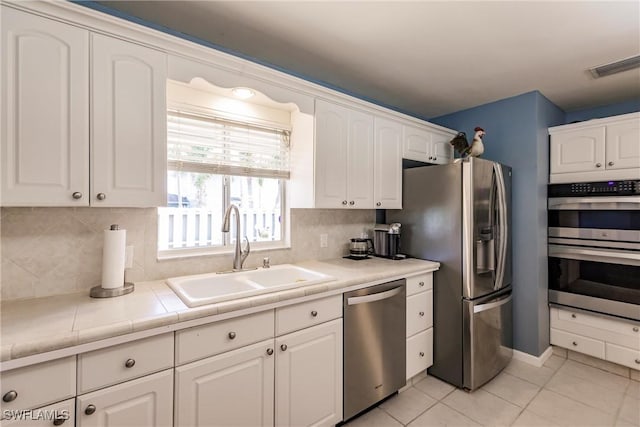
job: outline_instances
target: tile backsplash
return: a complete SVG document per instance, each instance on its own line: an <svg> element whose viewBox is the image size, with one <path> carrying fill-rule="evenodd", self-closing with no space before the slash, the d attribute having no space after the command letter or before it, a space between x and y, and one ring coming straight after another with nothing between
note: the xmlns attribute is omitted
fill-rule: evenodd
<svg viewBox="0 0 640 427"><path fill-rule="evenodd" d="M115 223L127 230L127 245L134 245L134 268L126 270L126 281L143 281L229 269L232 264L232 254L157 260L157 212L155 208L144 209L62 208L0 208L0 241L1 245L0 288L2 301L88 291L92 287L100 284L102 258L103 230ZM335 258L348 254L348 239L371 229L375 220L375 210L291 209L291 248L251 253L247 260L245 266L260 266L263 256L269 256L273 264ZM320 233L328 234L328 248L320 248Z"/></svg>

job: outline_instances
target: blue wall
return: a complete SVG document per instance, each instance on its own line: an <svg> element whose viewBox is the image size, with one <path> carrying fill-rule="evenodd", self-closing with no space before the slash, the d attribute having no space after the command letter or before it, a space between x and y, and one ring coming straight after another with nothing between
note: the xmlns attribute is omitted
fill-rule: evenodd
<svg viewBox="0 0 640 427"><path fill-rule="evenodd" d="M487 133L483 140L485 147L483 158L494 160L512 167L513 282L514 302L514 345L517 350L539 356L549 345L547 294L547 244L546 185L548 181L548 127L565 123L565 113L536 91L436 118L430 121L450 128L466 132L470 137L475 126L483 127Z"/></svg>
<svg viewBox="0 0 640 427"><path fill-rule="evenodd" d="M577 121L581 121L598 118L602 118L617 115L640 111L640 99L634 99L625 102L593 108L574 111L566 113L565 123L571 123Z"/></svg>

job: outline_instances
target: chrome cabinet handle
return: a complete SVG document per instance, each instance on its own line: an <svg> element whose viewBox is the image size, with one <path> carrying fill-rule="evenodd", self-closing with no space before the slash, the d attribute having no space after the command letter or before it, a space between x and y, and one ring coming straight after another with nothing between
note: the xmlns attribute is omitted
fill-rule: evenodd
<svg viewBox="0 0 640 427"><path fill-rule="evenodd" d="M131 358L126 360L125 365L126 368L131 368L136 364L135 359L131 359Z"/></svg>
<svg viewBox="0 0 640 427"><path fill-rule="evenodd" d="M600 163L596 163L595 167L596 166L598 168L599 168L603 165Z"/></svg>
<svg viewBox="0 0 640 427"><path fill-rule="evenodd" d="M234 332L229 332L228 334L228 338L232 340L236 338L236 333Z"/></svg>
<svg viewBox="0 0 640 427"><path fill-rule="evenodd" d="M272 348L268 348L266 351L267 355L271 356L272 354L273 356L274 350Z"/></svg>
<svg viewBox="0 0 640 427"><path fill-rule="evenodd" d="M67 419L67 418L62 417L58 417L53 420L53 425L55 426L59 426L63 424L64 424Z"/></svg>
<svg viewBox="0 0 640 427"><path fill-rule="evenodd" d="M82 198L83 194L80 192L74 192L72 195L73 199L76 199L77 200Z"/></svg>
<svg viewBox="0 0 640 427"><path fill-rule="evenodd" d="M422 281L417 284L421 287L422 287L426 284Z"/></svg>
<svg viewBox="0 0 640 427"><path fill-rule="evenodd" d="M313 317L317 317L318 313L318 312L314 310L312 311L311 312L311 316Z"/></svg>
<svg viewBox="0 0 640 427"><path fill-rule="evenodd" d="M347 203L347 200L343 200L342 203L342 205L347 205L348 201Z"/></svg>
<svg viewBox="0 0 640 427"><path fill-rule="evenodd" d="M287 346L286 344L282 344L280 347L282 351L286 351L288 347Z"/></svg>
<svg viewBox="0 0 640 427"><path fill-rule="evenodd" d="M350 201L349 204L350 205L352 206L355 205L355 201Z"/></svg>
<svg viewBox="0 0 640 427"><path fill-rule="evenodd" d="M422 317L426 314L422 311L420 311L419 314L420 317Z"/></svg>
<svg viewBox="0 0 640 427"><path fill-rule="evenodd" d="M574 319L577 317L575 313L574 315L572 312L571 317Z"/></svg>
<svg viewBox="0 0 640 427"><path fill-rule="evenodd" d="M5 402L11 402L15 400L18 396L18 395L17 391L13 390L8 391L10 392L5 393L2 399Z"/></svg>
<svg viewBox="0 0 640 427"><path fill-rule="evenodd" d="M635 359L635 363L638 364L640 364L640 359Z"/></svg>
<svg viewBox="0 0 640 427"><path fill-rule="evenodd" d="M435 156L434 155L433 160L437 160L437 157Z"/></svg>
<svg viewBox="0 0 640 427"><path fill-rule="evenodd" d="M578 343L574 341L572 343L573 346L578 346Z"/></svg>
<svg viewBox="0 0 640 427"><path fill-rule="evenodd" d="M640 329L637 327L633 327L633 331L636 332L638 332Z"/></svg>
<svg viewBox="0 0 640 427"><path fill-rule="evenodd" d="M377 206L381 206L381 202L377 202L376 205Z"/></svg>
<svg viewBox="0 0 640 427"><path fill-rule="evenodd" d="M424 355L424 352L420 352L419 355L420 357L424 357L425 353Z"/></svg>
<svg viewBox="0 0 640 427"><path fill-rule="evenodd" d="M98 193L96 196L97 199L102 201L106 199L106 194L104 193Z"/></svg>
<svg viewBox="0 0 640 427"><path fill-rule="evenodd" d="M86 415L92 415L94 412L95 414L96 409L95 405L91 404L87 406L84 412L85 412Z"/></svg>
<svg viewBox="0 0 640 427"><path fill-rule="evenodd" d="M611 160L609 163L608 161L608 166L613 166L614 164L613 160L612 162Z"/></svg>

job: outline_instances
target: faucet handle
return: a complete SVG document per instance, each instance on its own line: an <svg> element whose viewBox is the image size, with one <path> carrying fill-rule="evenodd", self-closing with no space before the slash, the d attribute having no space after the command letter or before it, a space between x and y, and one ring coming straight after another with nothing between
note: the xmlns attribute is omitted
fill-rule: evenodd
<svg viewBox="0 0 640 427"><path fill-rule="evenodd" d="M246 247L241 252L240 265L240 267L241 269L244 262L248 256L250 252L250 244L248 239L246 235L244 238L246 242Z"/></svg>
<svg viewBox="0 0 640 427"><path fill-rule="evenodd" d="M264 257L263 260L263 268L270 268L270 261L269 257Z"/></svg>

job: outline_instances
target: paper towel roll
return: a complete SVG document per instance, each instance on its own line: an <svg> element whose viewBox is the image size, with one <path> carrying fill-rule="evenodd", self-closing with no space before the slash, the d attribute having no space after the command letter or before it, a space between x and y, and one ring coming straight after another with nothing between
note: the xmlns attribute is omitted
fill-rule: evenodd
<svg viewBox="0 0 640 427"><path fill-rule="evenodd" d="M102 274L102 288L107 289L121 288L124 284L125 256L126 238L126 230L119 229L117 225L112 225L110 229L104 231L103 257Z"/></svg>

